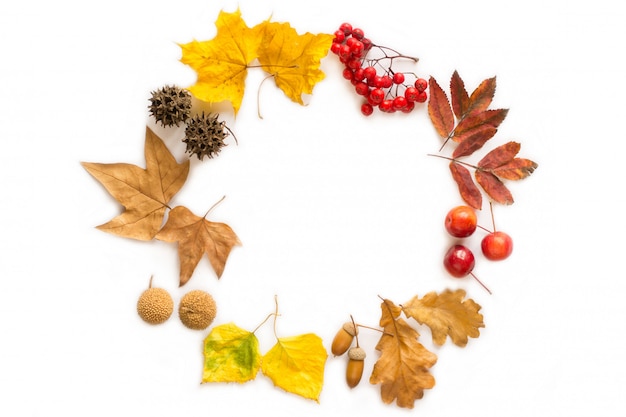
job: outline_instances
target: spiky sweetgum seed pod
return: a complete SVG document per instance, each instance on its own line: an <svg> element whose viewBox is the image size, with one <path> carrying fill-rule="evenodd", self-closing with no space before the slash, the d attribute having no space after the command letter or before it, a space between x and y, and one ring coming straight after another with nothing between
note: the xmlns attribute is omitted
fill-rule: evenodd
<svg viewBox="0 0 626 417"><path fill-rule="evenodd" d="M178 311L181 322L187 327L194 330L204 330L212 323L215 318L217 311L215 300L209 293L201 290L192 290L183 296L180 302Z"/></svg>
<svg viewBox="0 0 626 417"><path fill-rule="evenodd" d="M158 90L153 91L150 100L149 110L151 115L164 126L169 126L178 125L185 122L189 118L192 105L191 96L191 92L176 86L166 86Z"/></svg>
<svg viewBox="0 0 626 417"><path fill-rule="evenodd" d="M188 120L183 141L186 145L186 152L191 155L195 154L200 161L206 156L213 159L220 152L222 147L226 146L224 140L229 134L224 121L218 121L219 114L206 114L203 112L193 117Z"/></svg>
<svg viewBox="0 0 626 417"><path fill-rule="evenodd" d="M167 291L161 288L149 288L140 295L137 304L137 311L142 320L150 324L160 324L166 321L172 314L174 306L173 299Z"/></svg>

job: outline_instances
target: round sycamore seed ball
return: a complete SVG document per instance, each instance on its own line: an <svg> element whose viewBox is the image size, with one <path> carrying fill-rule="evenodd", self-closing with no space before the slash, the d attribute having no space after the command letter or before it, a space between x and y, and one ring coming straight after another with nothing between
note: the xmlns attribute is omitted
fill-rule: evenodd
<svg viewBox="0 0 626 417"><path fill-rule="evenodd" d="M201 290L192 290L183 296L180 302L178 311L181 322L187 327L194 330L204 330L213 322L217 311L216 304L212 296L208 293Z"/></svg>
<svg viewBox="0 0 626 417"><path fill-rule="evenodd" d="M141 294L137 303L137 311L140 317L146 322L150 324L160 324L166 321L171 315L173 311L174 305L172 298L168 292L161 288L149 288Z"/></svg>

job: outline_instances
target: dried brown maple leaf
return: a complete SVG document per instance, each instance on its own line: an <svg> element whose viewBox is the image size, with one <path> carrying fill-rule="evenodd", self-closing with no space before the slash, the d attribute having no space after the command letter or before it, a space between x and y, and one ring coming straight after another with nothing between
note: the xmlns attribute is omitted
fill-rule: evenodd
<svg viewBox="0 0 626 417"><path fill-rule="evenodd" d="M180 189L185 182L189 171L189 160L179 164L172 155L164 143L154 132L146 128L145 147L146 170L131 164L121 163L108 164L83 162L82 166L104 186L110 194L120 202L125 208L124 212L108 222L96 227L103 231L124 237L142 240L151 240L162 226L164 216L170 200Z"/></svg>
<svg viewBox="0 0 626 417"><path fill-rule="evenodd" d="M177 206L169 212L167 222L155 237L160 240L168 242L178 242L178 250L180 265L179 285L182 286L188 282L205 252L219 280L223 272L227 259L233 247L240 244L239 239L231 228L227 224L208 221L205 216L201 217L197 216L184 206Z"/></svg>
<svg viewBox="0 0 626 417"><path fill-rule="evenodd" d="M389 300L383 300L381 307L382 312L380 324L384 331L376 347L381 354L374 366L370 379L371 384L381 384L381 398L384 403L389 404L396 400L398 407L413 408L415 400L421 399L424 394L424 390L432 388L436 382L429 370L437 361L437 356L428 350L418 341L419 333L400 316L402 309Z"/></svg>
<svg viewBox="0 0 626 417"><path fill-rule="evenodd" d="M459 289L454 291L446 290L440 294L433 292L427 294L420 299L417 295L402 306L402 310L406 316L415 319L418 323L427 325L431 330L433 342L438 345L443 345L448 336L456 346L464 347L468 342L468 337L479 338L479 328L484 327L483 316L478 312L482 307L471 299L465 299L466 294L464 290Z"/></svg>

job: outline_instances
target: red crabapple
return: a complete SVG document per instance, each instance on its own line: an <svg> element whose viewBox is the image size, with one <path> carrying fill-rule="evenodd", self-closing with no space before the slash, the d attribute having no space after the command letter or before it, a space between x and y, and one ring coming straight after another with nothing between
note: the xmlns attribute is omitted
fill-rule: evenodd
<svg viewBox="0 0 626 417"><path fill-rule="evenodd" d="M444 266L450 275L457 278L462 278L471 273L475 265L475 258L471 250L465 246L459 244L455 244L447 251L444 257Z"/></svg>
<svg viewBox="0 0 626 417"><path fill-rule="evenodd" d="M511 255L513 248L513 239L507 234L500 231L496 231L489 234L484 237L481 242L481 248L484 255L487 259L494 261L504 260Z"/></svg>
<svg viewBox="0 0 626 417"><path fill-rule="evenodd" d="M491 292L476 276L472 271L473 271L475 264L475 257L470 249L463 245L455 244L445 253L443 263L445 268L452 277L461 278L471 275L490 295Z"/></svg>
<svg viewBox="0 0 626 417"><path fill-rule="evenodd" d="M446 215L444 224L446 229L449 234L455 237L462 238L472 235L476 229L477 225L477 217L474 209L468 206L458 206L451 209Z"/></svg>

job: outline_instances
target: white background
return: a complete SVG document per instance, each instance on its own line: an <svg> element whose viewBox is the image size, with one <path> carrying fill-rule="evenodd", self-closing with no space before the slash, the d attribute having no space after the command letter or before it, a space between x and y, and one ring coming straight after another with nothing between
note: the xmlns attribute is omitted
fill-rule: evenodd
<svg viewBox="0 0 626 417"><path fill-rule="evenodd" d="M110 1L101 3L62 1L5 1L0 8L1 233L0 250L0 416L213 415L252 415L266 410L274 415L444 416L623 415L626 374L624 327L624 221L623 118L624 114L623 9L615 1L397 1L378 3L325 1ZM479 254L475 271L494 293L490 297L473 279L456 280L445 275L440 259L451 241L441 225L447 210L461 202L444 161L427 156L441 146L423 108L411 114L360 116L357 98L341 75L341 66L332 55L322 61L327 78L317 85L305 108L291 102L269 81L259 92L262 120L257 117L257 92L265 73L250 69L243 104L237 119L224 107L218 108L237 136L216 160L192 161L190 178L173 200L200 214L226 194L226 198L211 214L211 220L229 223L244 244L233 251L220 281L203 258L189 284L178 289L178 260L175 246L161 242L135 242L103 233L94 228L118 214L122 207L80 166L79 161L143 163L143 142L146 125L156 128L180 162L185 158L181 130L158 129L147 115L149 92L165 84L192 85L196 74L179 62L179 43L213 38L219 10L234 11L239 7L249 27L268 19L289 23L300 32L332 33L344 20L362 28L376 42L421 58L416 71L446 84L456 68L471 90L483 79L496 75L498 86L493 106L511 109L491 146L513 139L522 143L521 155L540 164L531 178L510 185L516 204L494 209L498 227L514 236L515 252L506 262L489 263ZM487 327L463 349L449 344L433 348L428 330L420 328L422 342L440 357L432 371L438 384L410 411L381 403L379 388L367 382L375 357L376 332L363 331L360 341L369 353L364 382L351 392L343 381L345 358L329 358L320 404L277 390L263 374L249 384L201 384L203 333L185 329L174 315L164 326L147 326L136 316L135 303L151 276L177 299L195 287L212 292L219 306L215 324L232 322L252 331L273 309L276 294L281 315L276 326L280 337L315 331L328 347L338 327L351 313L361 324L378 325L379 295L400 303L427 292L462 287L481 305ZM274 344L271 322L257 332L264 352ZM488 211L482 210L479 222L489 227ZM479 233L467 245L478 251Z"/></svg>

